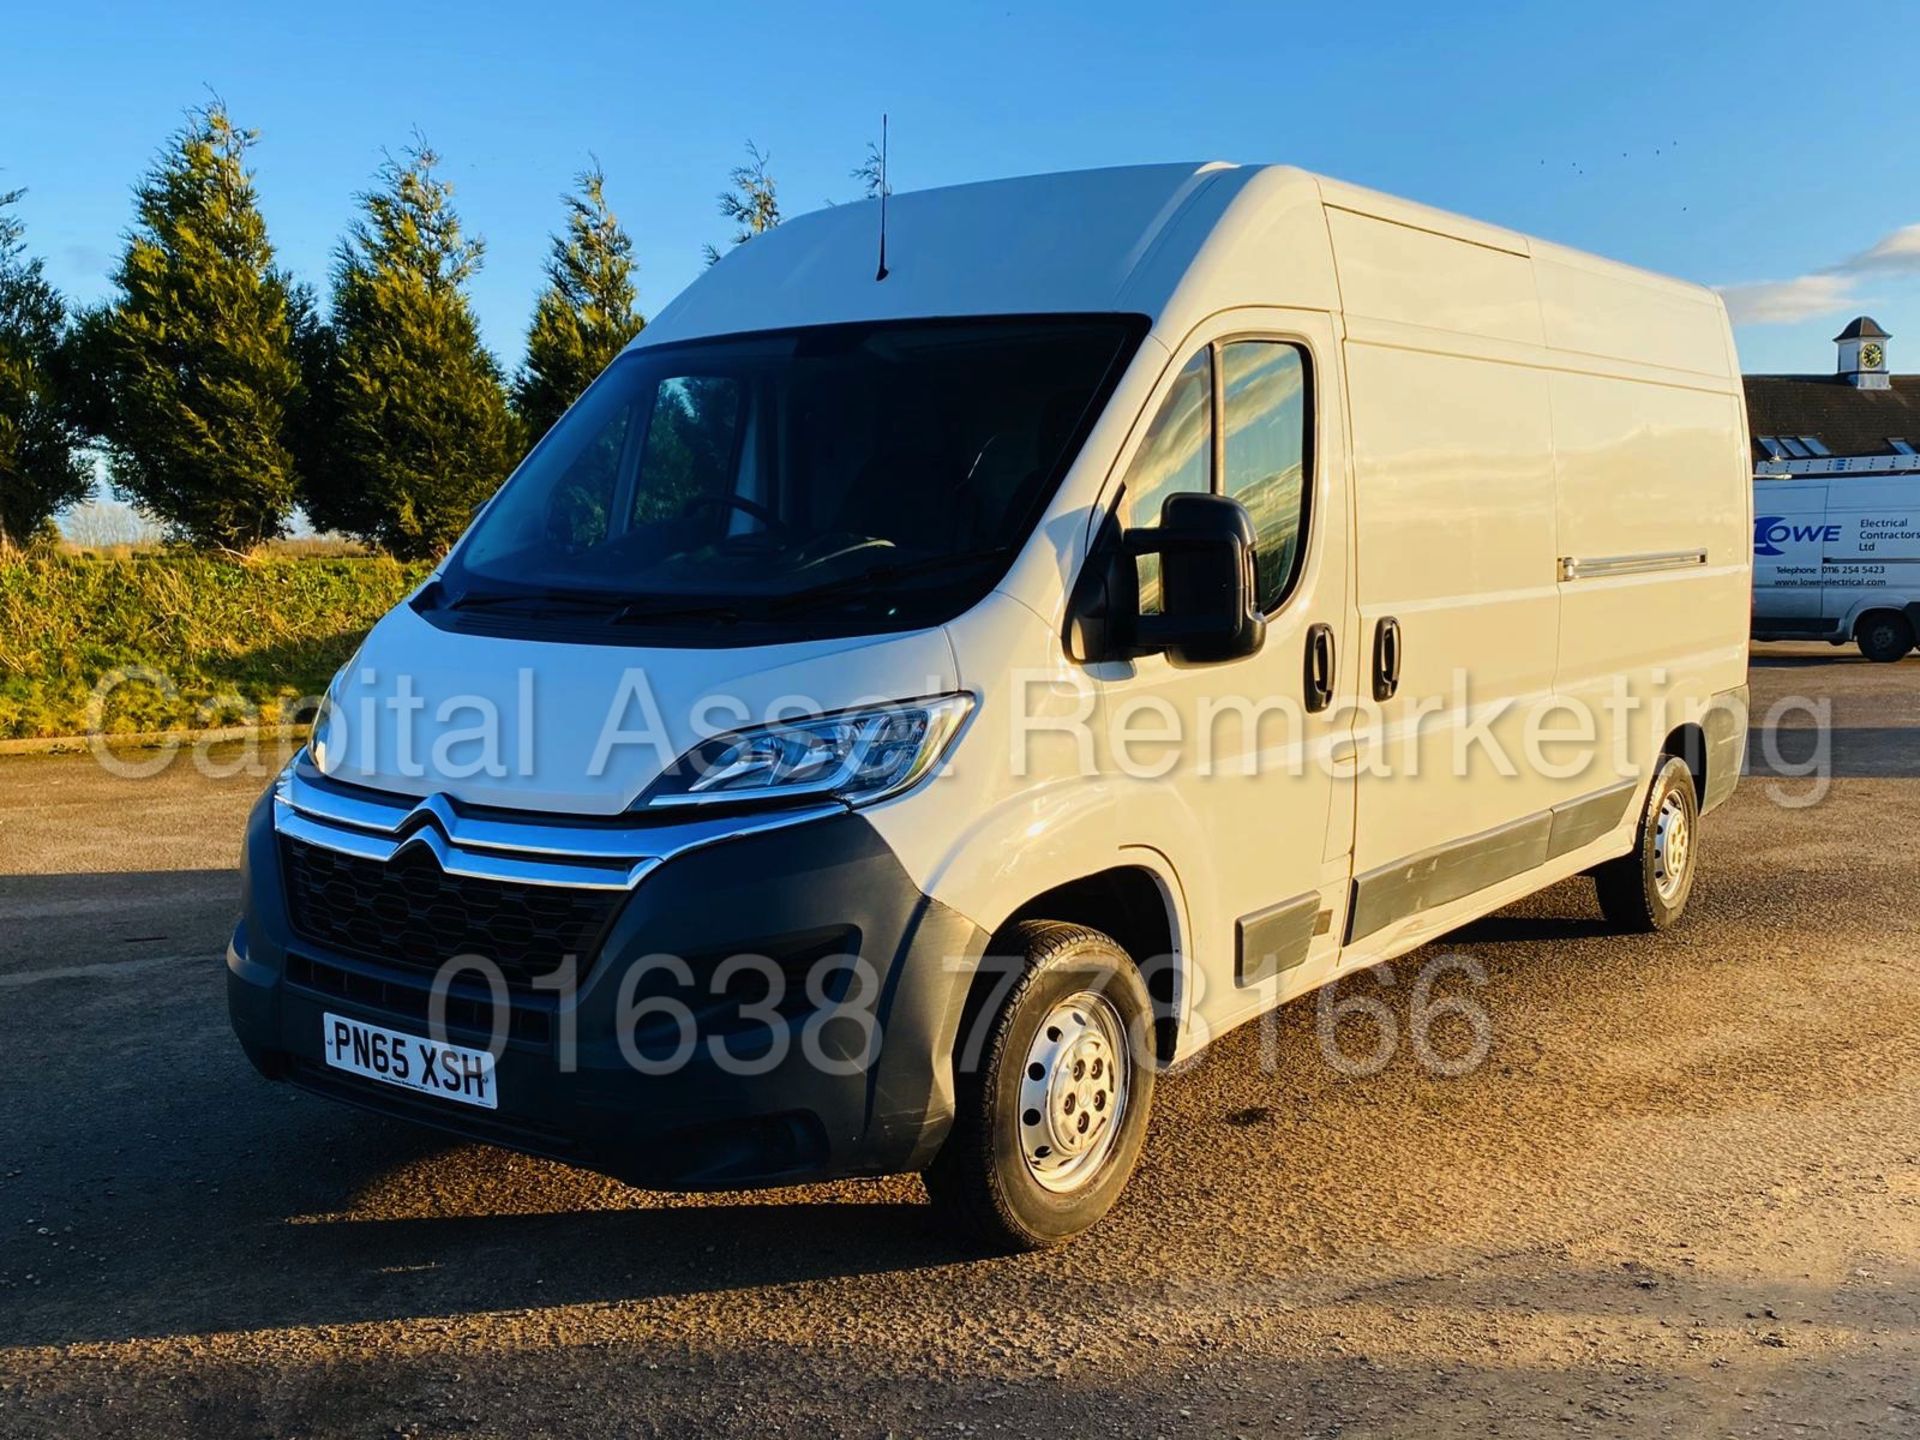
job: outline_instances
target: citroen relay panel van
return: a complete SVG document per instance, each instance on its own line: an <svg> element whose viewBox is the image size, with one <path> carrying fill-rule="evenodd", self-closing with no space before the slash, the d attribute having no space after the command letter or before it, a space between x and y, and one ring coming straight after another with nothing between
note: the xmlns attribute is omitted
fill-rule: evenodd
<svg viewBox="0 0 1920 1440"><path fill-rule="evenodd" d="M227 955L232 1025L262 1073L373 1110L664 1187L723 1187L918 1170L937 1206L995 1246L1031 1248L1082 1232L1112 1204L1140 1152L1157 1073L1250 1018L1563 878L1591 871L1605 914L1622 929L1662 928L1681 916L1699 861L1698 818L1728 798L1742 765L1753 524L1741 386L1725 313L1713 293L1287 167L1114 168L898 195L878 205L844 206L791 221L735 250L672 303L535 448L424 585L378 624L334 682L309 743L258 804L245 837L245 906Z"/></svg>
<svg viewBox="0 0 1920 1440"><path fill-rule="evenodd" d="M1913 649L1920 626L1920 474L1879 477L1838 475L1828 478L1755 478L1753 639L1824 639L1840 645L1852 639L1869 660L1898 661Z"/></svg>

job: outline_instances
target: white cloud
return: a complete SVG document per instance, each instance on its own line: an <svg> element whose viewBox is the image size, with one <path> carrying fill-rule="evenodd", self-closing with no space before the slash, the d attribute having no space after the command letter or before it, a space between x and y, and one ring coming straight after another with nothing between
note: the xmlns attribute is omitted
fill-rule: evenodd
<svg viewBox="0 0 1920 1440"><path fill-rule="evenodd" d="M1851 277L1832 273L1819 273L1782 281L1758 282L1718 287L1734 324L1790 323L1832 311L1847 304L1855 282Z"/></svg>
<svg viewBox="0 0 1920 1440"><path fill-rule="evenodd" d="M1725 301L1731 321L1737 325L1791 323L1851 307L1855 302L1854 293L1860 280L1868 274L1920 273L1920 222L1897 229L1844 262L1791 279L1716 286Z"/></svg>
<svg viewBox="0 0 1920 1440"><path fill-rule="evenodd" d="M1912 224L1895 231L1849 262L1845 268L1856 271L1869 270L1920 271L1920 224Z"/></svg>

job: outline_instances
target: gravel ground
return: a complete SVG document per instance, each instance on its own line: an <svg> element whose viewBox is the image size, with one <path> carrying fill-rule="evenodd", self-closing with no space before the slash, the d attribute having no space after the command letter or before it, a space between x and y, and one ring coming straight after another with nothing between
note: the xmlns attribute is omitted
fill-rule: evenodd
<svg viewBox="0 0 1920 1440"><path fill-rule="evenodd" d="M234 849L258 776L208 781L183 764L145 781L114 779L87 758L0 762L0 1435L287 1435L1072 1434L1912 1436L1920 1433L1920 868L1920 659L1878 668L1826 647L1768 648L1754 663L1756 715L1787 693L1832 700L1834 779L1819 804L1789 807L1810 785L1755 776L1704 826L1704 867L1687 924L1658 939L1605 936L1587 883L1558 886L1340 992L1381 998L1400 1027L1395 1058L1373 1075L1342 1075L1322 1061L1312 999L1232 1036L1162 1087L1148 1150L1122 1209L1080 1244L1038 1257L971 1261L938 1235L914 1179L712 1197L664 1196L369 1117L256 1080L226 1032L220 957L235 900ZM1470 956L1486 980L1447 979L1492 1021L1486 1062L1452 1079L1420 1067L1407 1040L1411 983L1425 962ZM1815 742L1797 713L1775 758L1799 759Z"/></svg>

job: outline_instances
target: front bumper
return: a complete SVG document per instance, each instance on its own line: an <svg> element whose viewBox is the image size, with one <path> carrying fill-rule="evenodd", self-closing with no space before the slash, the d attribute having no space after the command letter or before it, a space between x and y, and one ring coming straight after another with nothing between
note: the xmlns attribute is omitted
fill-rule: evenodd
<svg viewBox="0 0 1920 1440"><path fill-rule="evenodd" d="M243 855L244 910L227 954L230 1020L260 1072L350 1103L461 1135L582 1164L636 1184L667 1188L716 1188L918 1170L933 1157L951 1122L953 1038L986 938L974 924L919 892L871 824L854 812L726 839L656 865L620 903L578 985L563 993L511 991L496 1065L499 1110L477 1110L329 1069L321 1058L322 1015L331 1012L410 1033L428 1035L430 977L316 943L294 926L271 793L251 813ZM445 1038L484 1047L494 1015L489 989L470 974L452 985ZM769 1011L763 986L717 992L730 956L787 976L783 1003ZM645 1011L629 1042L655 1074L636 1069L621 1041L620 1016ZM658 956L677 956L686 967L676 975ZM683 1031L674 1004L685 1005L692 1030Z"/></svg>

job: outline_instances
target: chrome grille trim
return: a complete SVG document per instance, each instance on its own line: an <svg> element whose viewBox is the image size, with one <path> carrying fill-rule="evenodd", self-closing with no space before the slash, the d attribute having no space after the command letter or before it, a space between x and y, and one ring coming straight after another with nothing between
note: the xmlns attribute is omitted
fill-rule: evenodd
<svg viewBox="0 0 1920 1440"><path fill-rule="evenodd" d="M501 853L468 850L447 841L435 827L426 824L405 837L394 838L320 824L283 805L276 814L276 829L289 838L367 860L386 862L409 846L424 846L432 852L444 873L471 879L496 880L604 890L628 890L661 862L659 858L643 858L625 866L569 864Z"/></svg>
<svg viewBox="0 0 1920 1440"><path fill-rule="evenodd" d="M722 840L846 813L840 802L777 811L700 818L666 824L625 824L530 813L526 820L464 814L441 793L421 798L385 795L328 781L302 754L276 789L274 809L275 830L294 839L370 861L387 862L407 846L425 845L446 873L467 878L606 890L629 890L666 860Z"/></svg>

